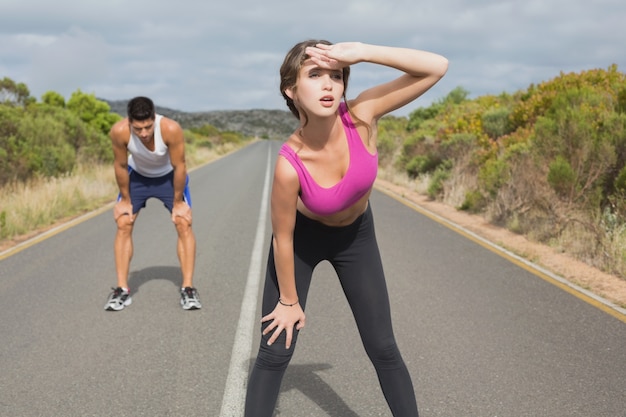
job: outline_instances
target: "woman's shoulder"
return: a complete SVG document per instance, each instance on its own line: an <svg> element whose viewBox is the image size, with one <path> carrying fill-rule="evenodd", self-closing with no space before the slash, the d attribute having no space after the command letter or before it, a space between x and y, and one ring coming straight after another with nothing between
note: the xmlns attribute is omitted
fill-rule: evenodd
<svg viewBox="0 0 626 417"><path fill-rule="evenodd" d="M356 120L368 125L371 125L373 121L373 108L372 103L365 100L361 100L359 95L359 97L347 101L345 107L345 111L350 117L354 122L356 118Z"/></svg>
<svg viewBox="0 0 626 417"><path fill-rule="evenodd" d="M295 155L301 152L305 148L305 144L299 139L297 132L295 132L282 143L280 154L287 153Z"/></svg>
<svg viewBox="0 0 626 417"><path fill-rule="evenodd" d="M300 181L297 169L297 162L287 154L281 154L282 157L277 158L275 165L274 173L273 186L276 190L291 191L297 193L300 187Z"/></svg>

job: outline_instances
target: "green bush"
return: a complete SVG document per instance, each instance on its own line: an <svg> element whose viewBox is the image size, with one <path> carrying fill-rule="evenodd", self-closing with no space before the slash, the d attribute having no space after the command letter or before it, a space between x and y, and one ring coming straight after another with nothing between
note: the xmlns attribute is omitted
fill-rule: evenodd
<svg viewBox="0 0 626 417"><path fill-rule="evenodd" d="M484 132L492 139L496 139L507 134L511 133L511 127L509 122L510 110L506 108L498 107L497 108L491 109L482 114L482 123Z"/></svg>
<svg viewBox="0 0 626 417"><path fill-rule="evenodd" d="M220 142L223 144L229 143L238 144L242 142L243 141L243 137L240 133L234 132L224 132L220 134Z"/></svg>
<svg viewBox="0 0 626 417"><path fill-rule="evenodd" d="M410 160L406 165L406 171L410 178L415 178L422 174L434 171L442 162L436 155L417 155Z"/></svg>
<svg viewBox="0 0 626 417"><path fill-rule="evenodd" d="M189 129L192 132L205 137L214 137L219 135L220 133L219 129L218 129L214 126L210 124L205 124L199 127L193 127Z"/></svg>
<svg viewBox="0 0 626 417"><path fill-rule="evenodd" d="M121 116L111 112L110 106L105 102L98 100L94 94L90 94L84 93L79 89L72 94L66 105L67 109L79 116L81 120L103 134L107 135L114 124L122 118Z"/></svg>
<svg viewBox="0 0 626 417"><path fill-rule="evenodd" d="M556 193L558 195L563 198L566 197L571 196L572 192L576 185L576 174L568 161L563 156L557 156L557 158L550 164L547 179L548 183Z"/></svg>
<svg viewBox="0 0 626 417"><path fill-rule="evenodd" d="M407 127L407 119L393 116L385 116L379 121L377 131L377 146L379 161L379 163L383 164L393 159L394 155L405 139Z"/></svg>
<svg viewBox="0 0 626 417"><path fill-rule="evenodd" d="M615 189L620 192L625 193L626 193L626 166L624 166L619 172L616 178L615 183Z"/></svg>
<svg viewBox="0 0 626 417"><path fill-rule="evenodd" d="M459 208L459 210L468 211L468 212L477 213L484 209L488 202L487 200L479 190L471 190L465 193L465 197L463 202Z"/></svg>
<svg viewBox="0 0 626 417"><path fill-rule="evenodd" d="M0 104L0 177L0 186L12 181L24 181L37 176L52 177L71 173L77 163L111 162L113 158L110 142L108 135L102 131L104 125L100 123L90 124L84 121L78 114L63 107L62 97L56 93L49 92L44 95L45 101L41 103L32 103L22 108L11 103ZM100 120L113 120L113 118L101 117Z"/></svg>
<svg viewBox="0 0 626 417"><path fill-rule="evenodd" d="M440 196L444 189L444 183L450 176L450 172L451 164L448 162L444 162L437 167L434 172L431 178L427 191L428 196L434 199Z"/></svg>
<svg viewBox="0 0 626 417"><path fill-rule="evenodd" d="M480 185L490 196L495 197L502 185L509 181L510 177L509 169L509 165L505 160L499 159L495 160L491 159L485 162L480 168L478 174L478 180Z"/></svg>

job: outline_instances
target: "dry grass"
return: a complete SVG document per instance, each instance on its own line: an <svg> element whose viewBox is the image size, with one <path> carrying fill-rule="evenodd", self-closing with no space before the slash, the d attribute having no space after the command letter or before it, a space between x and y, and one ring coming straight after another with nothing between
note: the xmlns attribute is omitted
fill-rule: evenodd
<svg viewBox="0 0 626 417"><path fill-rule="evenodd" d="M626 280L626 221L618 216L605 214L600 222L588 213L574 210L569 205L559 201L541 179L545 174L533 169L532 160L522 160L519 165L512 167L511 180L499 189L496 198L487 204L481 215L484 220L494 226L503 227L532 241L549 246L556 251L570 256L604 272ZM468 190L476 189L476 175L467 175L469 168L462 164L457 164L448 179L444 181L443 193L439 196L438 201L454 209L460 207ZM380 167L378 178L401 187L405 195L414 192L426 198L432 175L424 174L414 179L394 168L392 163L387 163L385 167Z"/></svg>
<svg viewBox="0 0 626 417"><path fill-rule="evenodd" d="M621 307L626 309L626 280L616 274L610 274L577 259L562 250L530 240L522 235L512 232L503 227L498 227L489 222L484 216L461 211L446 203L429 198L426 194L415 191L413 187L406 187L402 184L397 184L378 176L377 183L378 189L387 190L408 200L419 206L448 220L459 226L476 234L487 240L540 266L567 280L600 296Z"/></svg>
<svg viewBox="0 0 626 417"><path fill-rule="evenodd" d="M407 190L408 190L422 194L426 194L430 177L425 175L413 180L405 173L389 167L379 167L378 178L400 186Z"/></svg>
<svg viewBox="0 0 626 417"><path fill-rule="evenodd" d="M71 175L55 178L38 179L25 183L16 183L0 188L0 252L26 239L60 223L101 207L115 200L118 191L112 166L108 165L86 165L77 167ZM190 169L209 162L235 150L248 143L238 145L227 144L210 149L205 148L189 149L187 155L187 162Z"/></svg>
<svg viewBox="0 0 626 417"><path fill-rule="evenodd" d="M117 191L111 166L79 166L72 175L56 178L36 179L27 183L11 184L0 189L3 196L0 206L0 239L9 241L30 233L34 230L44 229L64 219L71 218L101 206L114 199Z"/></svg>

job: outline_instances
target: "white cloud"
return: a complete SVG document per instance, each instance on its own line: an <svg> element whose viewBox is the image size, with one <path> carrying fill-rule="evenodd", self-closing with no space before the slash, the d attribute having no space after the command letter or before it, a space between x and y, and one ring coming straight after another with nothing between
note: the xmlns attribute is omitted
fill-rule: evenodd
<svg viewBox="0 0 626 417"><path fill-rule="evenodd" d="M19 82L25 82L36 98L49 89L68 96L77 89L110 99L125 99L139 94L151 96L161 105L187 111L257 108L286 108L278 90L278 68L286 51L296 42L309 38L325 38L334 42L352 40L425 49L444 54L451 60L450 70L444 79L422 98L397 113L403 114L444 96L455 87L462 86L474 96L516 91L566 72L607 67L615 62L622 71L626 63L622 40L626 38L626 4L621 0L530 0L523 2L511 0L443 0L425 3L408 0L375 1L371 0L321 0L311 3L291 3L277 0L212 2L204 0L180 0L174 3L161 0L120 1L86 1L4 0L0 20L0 77L7 76ZM363 65L354 69L348 94L352 96L373 83L385 81L396 73L384 68Z"/></svg>
<svg viewBox="0 0 626 417"><path fill-rule="evenodd" d="M56 91L64 95L68 95L79 88L88 89L93 82L106 76L108 68L108 47L105 42L100 36L91 34L76 28L72 28L67 32L57 37L49 43L37 45L37 47L31 49L31 57L29 70L26 74L28 87L35 91L44 92L50 90Z"/></svg>

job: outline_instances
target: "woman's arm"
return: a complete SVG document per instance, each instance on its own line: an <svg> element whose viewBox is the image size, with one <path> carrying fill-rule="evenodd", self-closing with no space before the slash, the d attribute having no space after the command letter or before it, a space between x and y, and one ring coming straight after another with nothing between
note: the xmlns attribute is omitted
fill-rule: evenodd
<svg viewBox="0 0 626 417"><path fill-rule="evenodd" d="M271 196L271 216L273 232L273 238L272 242L281 303L279 302L274 310L269 314L262 318L262 322L272 321L264 331L264 335L274 331L268 342L272 344L284 329L286 332L286 348L290 348L293 331L293 327L297 326L298 330L304 327L305 321L305 316L298 299L295 277L293 237L294 232L299 185L299 181L296 172L286 159L279 156L276 164Z"/></svg>
<svg viewBox="0 0 626 417"><path fill-rule="evenodd" d="M448 60L444 57L434 53L413 49L374 45L357 42L348 42L332 45L319 44L313 48L307 48L307 53L316 64L326 68L340 68L357 63L365 62L387 66L405 73L401 76L389 82L367 89L350 102L350 107L357 117L370 124L375 123L380 117L401 107L416 99L429 89L446 74L448 66Z"/></svg>

